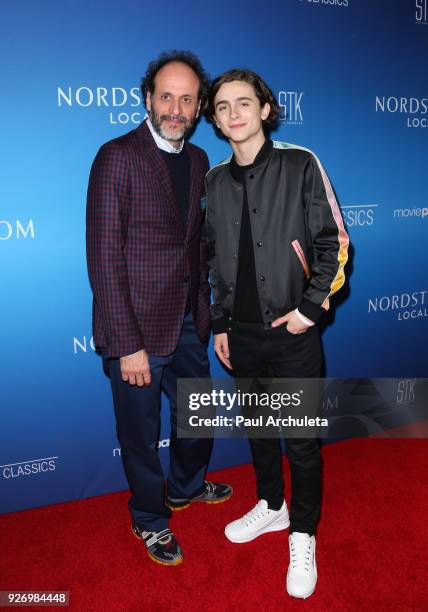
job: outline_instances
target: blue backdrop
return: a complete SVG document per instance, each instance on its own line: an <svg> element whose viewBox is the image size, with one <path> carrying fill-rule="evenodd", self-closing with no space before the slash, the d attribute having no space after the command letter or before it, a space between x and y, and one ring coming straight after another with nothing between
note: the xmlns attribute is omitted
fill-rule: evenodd
<svg viewBox="0 0 428 612"><path fill-rule="evenodd" d="M422 377L427 375L428 284L425 257L428 220L427 152L428 98L426 71L428 44L427 0L283 0L254 5L243 0L217 0L214 6L190 0L183 4L165 0L159 5L141 1L74 0L34 2L30 0L0 3L1 111L0 253L2 289L1 312L2 365L1 370L0 491L2 512L94 495L126 487L116 436L109 385L91 343L91 294L86 272L84 226L87 179L92 160L102 143L134 128L146 114L139 97L139 82L148 62L167 48L189 49L197 53L212 76L234 66L250 68L263 74L283 107L282 123L273 137L313 149L325 165L341 203L353 247L347 286L336 298L336 308L324 333L328 376ZM246 441L217 440L210 467L217 468L249 460ZM206 150L213 165L229 154L228 145L202 120L192 140ZM168 441L168 412L164 405L160 454L165 464ZM214 375L222 373L211 353Z"/></svg>

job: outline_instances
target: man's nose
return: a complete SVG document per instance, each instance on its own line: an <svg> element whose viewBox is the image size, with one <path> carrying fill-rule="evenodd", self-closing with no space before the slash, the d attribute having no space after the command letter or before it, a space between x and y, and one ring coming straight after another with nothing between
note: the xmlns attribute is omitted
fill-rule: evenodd
<svg viewBox="0 0 428 612"><path fill-rule="evenodd" d="M230 114L232 119L238 118L240 115L239 107L237 105L233 105L231 108L231 112Z"/></svg>
<svg viewBox="0 0 428 612"><path fill-rule="evenodd" d="M182 114L181 109L181 103L179 98L173 98L171 99L170 108L170 114L175 115L180 115Z"/></svg>

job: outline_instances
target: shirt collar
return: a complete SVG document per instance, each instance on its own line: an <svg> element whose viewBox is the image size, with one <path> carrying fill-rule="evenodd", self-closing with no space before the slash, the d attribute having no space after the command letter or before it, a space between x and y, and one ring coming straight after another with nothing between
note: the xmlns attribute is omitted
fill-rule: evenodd
<svg viewBox="0 0 428 612"><path fill-rule="evenodd" d="M184 139L181 140L179 147L176 148L170 144L167 140L160 136L155 130L152 124L148 115L146 115L145 119L148 127L158 148L169 153L174 153L176 154L181 153L184 145Z"/></svg>
<svg viewBox="0 0 428 612"><path fill-rule="evenodd" d="M237 163L234 155L232 155L230 166L230 171L234 179L239 182L244 183L245 181L245 171L252 169L266 160L270 154L273 147L273 142L268 138L267 138L254 159L253 163L245 166L241 166Z"/></svg>

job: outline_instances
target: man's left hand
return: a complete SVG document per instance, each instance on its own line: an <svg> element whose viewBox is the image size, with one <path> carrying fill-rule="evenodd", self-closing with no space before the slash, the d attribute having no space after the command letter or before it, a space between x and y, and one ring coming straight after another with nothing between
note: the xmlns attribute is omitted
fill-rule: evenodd
<svg viewBox="0 0 428 612"><path fill-rule="evenodd" d="M285 324L287 331L293 334L301 334L307 331L310 328L302 322L293 310L281 317L277 319L272 322L272 327L278 327L281 325Z"/></svg>

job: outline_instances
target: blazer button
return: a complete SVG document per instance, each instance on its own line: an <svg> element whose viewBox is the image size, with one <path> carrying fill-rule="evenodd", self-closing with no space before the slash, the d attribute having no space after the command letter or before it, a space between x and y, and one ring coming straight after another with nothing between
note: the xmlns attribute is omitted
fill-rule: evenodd
<svg viewBox="0 0 428 612"><path fill-rule="evenodd" d="M229 285L228 290L229 293L233 292L233 285Z"/></svg>
<svg viewBox="0 0 428 612"><path fill-rule="evenodd" d="M266 315L269 315L270 314L270 310L268 309L266 309L265 312Z"/></svg>
<svg viewBox="0 0 428 612"><path fill-rule="evenodd" d="M185 277L184 279L184 283L188 283L189 281L189 277Z"/></svg>
<svg viewBox="0 0 428 612"><path fill-rule="evenodd" d="M249 178L252 179L254 178L254 174L250 174Z"/></svg>
<svg viewBox="0 0 428 612"><path fill-rule="evenodd" d="M262 281L262 282L266 280L265 277L266 276L260 276L260 281Z"/></svg>
<svg viewBox="0 0 428 612"><path fill-rule="evenodd" d="M258 212L259 212L257 208L254 208L253 211L254 214L258 214Z"/></svg>
<svg viewBox="0 0 428 612"><path fill-rule="evenodd" d="M262 243L263 244L260 240L258 243L257 241L257 247L262 247Z"/></svg>

